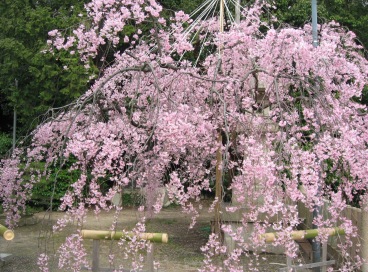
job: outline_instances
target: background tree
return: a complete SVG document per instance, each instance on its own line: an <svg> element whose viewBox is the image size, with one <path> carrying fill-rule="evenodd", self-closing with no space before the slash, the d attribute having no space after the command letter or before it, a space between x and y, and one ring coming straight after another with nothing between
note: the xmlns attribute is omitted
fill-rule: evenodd
<svg viewBox="0 0 368 272"><path fill-rule="evenodd" d="M55 28L68 29L82 19L77 15L83 11L83 2L79 1L9 1L5 0L0 3L0 49L2 53L0 57L0 90L2 102L2 121L1 129L7 132L10 126L9 119L15 106L18 113L20 123L21 135L39 123L33 120L52 107L58 107L69 103L85 91L90 73L86 71L79 61L78 56L64 53L57 56L43 53L50 30ZM18 89L15 89L14 79L18 79Z"/></svg>

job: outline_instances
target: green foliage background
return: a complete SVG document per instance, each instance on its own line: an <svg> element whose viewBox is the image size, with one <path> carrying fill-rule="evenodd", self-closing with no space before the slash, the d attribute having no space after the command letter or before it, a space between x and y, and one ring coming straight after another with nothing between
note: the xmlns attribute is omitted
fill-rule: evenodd
<svg viewBox="0 0 368 272"><path fill-rule="evenodd" d="M368 44L368 36L367 32L368 22L368 2L364 0L318 0L318 13L319 23L327 22L333 20L356 33L360 42L367 48ZM277 9L275 14L281 23L287 23L293 26L299 27L311 21L311 0L300 0L296 1L292 0L276 0Z"/></svg>
<svg viewBox="0 0 368 272"><path fill-rule="evenodd" d="M7 152L11 149L12 145L12 139L8 134L1 132L0 133L0 159L7 154Z"/></svg>
<svg viewBox="0 0 368 272"><path fill-rule="evenodd" d="M63 106L73 100L86 90L89 74L79 62L77 55L72 56L64 52L56 55L41 52L45 49L49 31L56 28L68 30L82 19L77 15L83 11L83 1L41 1L3 0L0 5L0 85L1 119L0 130L8 132L12 124L9 124L14 107L18 114L18 121L19 135L25 134L30 129L35 127L39 121L34 120L51 107ZM16 79L18 83L18 89L15 85Z"/></svg>

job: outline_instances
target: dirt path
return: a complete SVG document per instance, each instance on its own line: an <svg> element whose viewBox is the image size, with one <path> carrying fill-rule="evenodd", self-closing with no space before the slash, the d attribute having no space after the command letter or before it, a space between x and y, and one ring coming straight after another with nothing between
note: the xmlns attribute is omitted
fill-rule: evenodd
<svg viewBox="0 0 368 272"><path fill-rule="evenodd" d="M206 242L210 233L210 221L213 216L205 211L201 213L197 223L193 229L188 228L191 221L191 218L182 214L179 207L172 207L161 210L163 211L154 218L146 221L146 232L165 232L169 234L169 244L155 244L154 253L154 259L160 262L160 267L158 271L195 271L203 265L203 256L200 249ZM40 230L48 230L50 227L47 223L53 222L64 214L56 212L52 214L51 221L43 220L45 214L41 213L34 216L40 220L37 224L24 226L15 229L16 237L13 241L8 241L0 240L0 253L8 253L13 255L6 258L6 262L0 263L0 271L5 272L27 272L40 271L36 263L37 256L42 250L46 241L49 252L55 251L65 238L66 233L71 232L71 227L67 231L46 239L45 236L51 232L44 232L40 233ZM87 229L108 229L111 225L112 219L112 215L108 213L103 213L97 218L91 214L88 218L85 227ZM136 210L132 209L128 209L122 211L118 221L118 226L122 228L130 229L137 223L139 216ZM261 271L276 271L280 267L278 263L285 263L285 257L278 255L268 255L266 260L260 261L259 267ZM108 267L108 253L113 245L111 241L107 241L101 244L101 248L100 257L101 267ZM85 245L87 252L91 253L92 241L86 241ZM57 268L56 261L49 270L54 271L64 271ZM91 255L87 257L91 260Z"/></svg>

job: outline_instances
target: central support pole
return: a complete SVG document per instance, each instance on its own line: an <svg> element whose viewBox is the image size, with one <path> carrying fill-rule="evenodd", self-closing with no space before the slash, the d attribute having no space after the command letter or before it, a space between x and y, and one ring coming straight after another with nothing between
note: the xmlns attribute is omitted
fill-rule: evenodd
<svg viewBox="0 0 368 272"><path fill-rule="evenodd" d="M240 22L240 0L237 0L235 6L235 20L236 24L239 24Z"/></svg>
<svg viewBox="0 0 368 272"><path fill-rule="evenodd" d="M220 0L220 12L219 25L219 29L220 33L223 33L224 31L224 0ZM219 46L219 59L221 59L223 47L221 43Z"/></svg>
<svg viewBox="0 0 368 272"><path fill-rule="evenodd" d="M313 42L313 46L316 47L318 46L318 37L317 20L317 0L311 0L312 10L312 30Z"/></svg>
<svg viewBox="0 0 368 272"><path fill-rule="evenodd" d="M224 32L224 0L220 0L220 32Z"/></svg>
<svg viewBox="0 0 368 272"><path fill-rule="evenodd" d="M214 232L222 241L221 228L221 215L220 215L222 196L222 139L221 130L218 131L218 137L217 141L219 146L216 155L216 181L215 186L216 200L215 209L214 228ZM221 34L224 30L224 0L220 0L220 7L219 30ZM220 63L221 61L223 47L221 43L219 46L219 54L218 56Z"/></svg>
<svg viewBox="0 0 368 272"><path fill-rule="evenodd" d="M318 39L317 18L317 0L311 0L312 14L312 27L313 45L316 49L318 46ZM321 261L321 243L315 239L312 240L313 262L317 263ZM318 218L322 213L322 207L320 206L315 206L313 212L313 218L314 220ZM320 267L316 267L313 271L315 272L319 272L321 271ZM318 193L319 193L321 197L321 190L322 186L320 184L318 188ZM319 182L322 182L321 178L322 178L321 172L319 175L320 178ZM313 224L312 228L316 228L319 226L317 226Z"/></svg>

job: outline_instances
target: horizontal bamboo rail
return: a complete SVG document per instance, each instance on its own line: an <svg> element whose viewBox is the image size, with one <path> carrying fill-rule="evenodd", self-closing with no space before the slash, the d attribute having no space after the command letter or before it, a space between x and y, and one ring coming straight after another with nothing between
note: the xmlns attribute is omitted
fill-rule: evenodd
<svg viewBox="0 0 368 272"><path fill-rule="evenodd" d="M327 236L343 235L345 234L345 230L340 228L325 228L323 229L312 229L296 231L292 231L290 234L290 238L293 240L312 239L319 235L320 233L324 233L329 235ZM261 240L263 238L265 242L270 243L274 242L276 240L279 235L276 231L271 233L267 233L260 235Z"/></svg>
<svg viewBox="0 0 368 272"><path fill-rule="evenodd" d="M86 239L101 240L119 240L123 238L131 239L134 235L133 233L129 233L114 231L92 230L82 230L81 233L82 238ZM139 238L143 240L148 240L152 242L161 243L167 243L168 241L168 234L166 233L139 233Z"/></svg>
<svg viewBox="0 0 368 272"><path fill-rule="evenodd" d="M0 233L6 241L7 240L13 240L15 235L14 236L14 232L11 230L10 230L4 226L0 224Z"/></svg>

